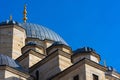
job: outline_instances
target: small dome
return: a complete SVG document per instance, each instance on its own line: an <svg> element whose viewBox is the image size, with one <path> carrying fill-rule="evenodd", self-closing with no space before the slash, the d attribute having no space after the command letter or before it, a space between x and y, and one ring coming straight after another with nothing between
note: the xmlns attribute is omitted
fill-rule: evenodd
<svg viewBox="0 0 120 80"><path fill-rule="evenodd" d="M13 20L7 20L5 21L0 23L0 25L9 25L14 24L18 25L18 22L17 22Z"/></svg>
<svg viewBox="0 0 120 80"><path fill-rule="evenodd" d="M57 41L53 43L52 46L60 45L64 44L60 41Z"/></svg>
<svg viewBox="0 0 120 80"><path fill-rule="evenodd" d="M95 52L95 50L89 47L82 47L84 48L80 48L74 51L74 53L78 53L89 52Z"/></svg>
<svg viewBox="0 0 120 80"><path fill-rule="evenodd" d="M5 65L15 68L19 68L20 66L11 58L7 56L0 54L0 65Z"/></svg>
<svg viewBox="0 0 120 80"><path fill-rule="evenodd" d="M107 67L108 71L115 71L116 73L116 68L115 70L112 66L108 66L110 67Z"/></svg>
<svg viewBox="0 0 120 80"><path fill-rule="evenodd" d="M33 42L29 42L25 45L37 45L37 43Z"/></svg>
<svg viewBox="0 0 120 80"><path fill-rule="evenodd" d="M39 38L41 40L45 40L46 39L54 41L59 41L66 45L68 45L63 39L63 38L58 35L58 34L51 30L47 28L37 24L27 23L19 23L13 20L6 20L8 21L1 22L0 25L12 25L10 24L18 25L24 28L26 32L27 36L27 37L34 38Z"/></svg>
<svg viewBox="0 0 120 80"><path fill-rule="evenodd" d="M21 26L25 29L27 36L27 37L38 38L41 40L45 40L46 39L55 41L59 41L62 42L62 43L67 45L67 43L62 39L63 38L58 35L58 34L51 30L47 28L37 24L27 23L18 24Z"/></svg>

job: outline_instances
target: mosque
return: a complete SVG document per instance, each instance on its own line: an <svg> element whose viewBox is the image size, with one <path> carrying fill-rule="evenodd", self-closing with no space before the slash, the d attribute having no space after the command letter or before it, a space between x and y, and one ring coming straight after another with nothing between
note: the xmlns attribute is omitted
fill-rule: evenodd
<svg viewBox="0 0 120 80"><path fill-rule="evenodd" d="M72 51L71 47L65 42L63 38L53 31L43 26L36 24L28 23L26 22L27 18L26 16L27 12L26 10L26 6L24 6L24 12L23 10L24 16L24 23L20 23L13 20L11 15L10 20L5 21L0 23L0 80L120 80L120 74L115 70L111 67L105 66L107 65L102 65L99 63L101 59L100 55L93 49L89 47L85 47L77 49L74 51Z"/></svg>

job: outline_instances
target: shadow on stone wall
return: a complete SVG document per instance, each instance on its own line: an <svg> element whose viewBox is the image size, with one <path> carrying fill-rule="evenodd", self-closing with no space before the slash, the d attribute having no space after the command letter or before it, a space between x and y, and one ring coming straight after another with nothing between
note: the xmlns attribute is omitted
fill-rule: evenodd
<svg viewBox="0 0 120 80"><path fill-rule="evenodd" d="M3 79L4 80L23 80L23 79L16 77L10 77ZM30 77L27 79L25 80L37 80L33 78L34 77ZM1 80L1 79L0 78L0 80Z"/></svg>
<svg viewBox="0 0 120 80"><path fill-rule="evenodd" d="M9 78L5 78L5 80L23 80L23 79L15 77L7 77Z"/></svg>

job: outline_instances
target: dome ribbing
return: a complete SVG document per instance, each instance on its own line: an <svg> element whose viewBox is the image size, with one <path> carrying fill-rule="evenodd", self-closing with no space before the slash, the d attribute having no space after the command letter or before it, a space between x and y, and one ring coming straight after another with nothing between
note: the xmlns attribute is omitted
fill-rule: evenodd
<svg viewBox="0 0 120 80"><path fill-rule="evenodd" d="M58 34L51 30L47 28L37 24L27 23L23 23L18 25L22 26L25 30L27 35L27 37L38 38L41 40L45 40L46 39L55 41L59 41L66 45L68 44L62 39L63 38L58 35Z"/></svg>
<svg viewBox="0 0 120 80"><path fill-rule="evenodd" d="M0 65L6 65L11 67L18 68L20 67L13 59L5 55L0 54Z"/></svg>

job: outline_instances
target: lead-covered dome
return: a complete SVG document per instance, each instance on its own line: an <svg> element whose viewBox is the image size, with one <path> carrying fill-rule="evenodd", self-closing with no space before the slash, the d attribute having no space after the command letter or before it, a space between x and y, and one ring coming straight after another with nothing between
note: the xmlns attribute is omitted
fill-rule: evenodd
<svg viewBox="0 0 120 80"><path fill-rule="evenodd" d="M18 63L11 58L5 55L1 54L0 55L0 65L5 65L15 68L19 68L20 66Z"/></svg>
<svg viewBox="0 0 120 80"><path fill-rule="evenodd" d="M27 35L27 37L38 38L41 40L45 40L46 39L55 41L59 41L66 45L68 44L62 39L63 38L58 35L58 34L51 30L47 28L37 24L27 23L23 23L18 25L22 26L25 30Z"/></svg>
<svg viewBox="0 0 120 80"><path fill-rule="evenodd" d="M58 34L51 30L41 25L29 23L19 23L13 20L6 20L8 21L1 22L0 25L18 25L24 28L26 32L27 37L35 38L39 38L41 40L46 40L44 39L52 40L56 42L60 42L66 45L68 45L63 39L63 38L58 35Z"/></svg>

